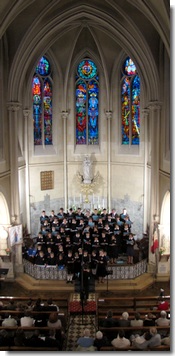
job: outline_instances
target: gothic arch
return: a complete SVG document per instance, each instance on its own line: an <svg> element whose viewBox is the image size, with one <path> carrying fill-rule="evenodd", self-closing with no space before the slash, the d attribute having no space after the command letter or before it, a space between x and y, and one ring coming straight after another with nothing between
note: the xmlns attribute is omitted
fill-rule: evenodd
<svg viewBox="0 0 175 356"><path fill-rule="evenodd" d="M9 225L10 223L10 218L9 211L8 207L7 202L3 193L1 191L0 193L0 225Z"/></svg>
<svg viewBox="0 0 175 356"><path fill-rule="evenodd" d="M127 28L103 11L93 8L93 14L89 11L89 6L83 5L79 5L74 7L74 11L70 10L65 10L65 12L52 18L48 23L45 20L45 26L42 25L42 12L41 14L32 25L27 34L24 38L15 56L11 69L8 88L10 101L16 101L20 100L20 94L22 91L26 73L30 65L30 61L33 61L31 54L36 58L38 58L38 53L46 52L49 48L58 38L71 29L76 28L76 29L82 26L82 19L86 17L89 26L92 28L99 28L115 41L132 57L138 68L142 69L143 76L148 90L148 95L151 100L159 100L159 82L157 68L153 58L141 33L133 22L129 30L132 30L132 36ZM142 46L139 45L140 41L142 42ZM135 46L132 45L134 40Z"/></svg>
<svg viewBox="0 0 175 356"><path fill-rule="evenodd" d="M167 254L170 254L170 191L167 191L164 196L161 209L160 220L160 247L164 247Z"/></svg>

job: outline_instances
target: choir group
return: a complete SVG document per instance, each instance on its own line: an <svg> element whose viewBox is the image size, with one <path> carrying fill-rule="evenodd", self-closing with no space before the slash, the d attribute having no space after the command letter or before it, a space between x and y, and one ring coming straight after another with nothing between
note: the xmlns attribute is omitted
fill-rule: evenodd
<svg viewBox="0 0 175 356"><path fill-rule="evenodd" d="M23 245L23 258L27 259L34 264L42 266L58 266L59 269L67 268L67 282L72 283L72 279L76 278L80 273L82 268L90 270L103 284L106 273L106 268L108 263L115 264L119 254L126 254L128 259L127 264L133 264L134 246L135 242L133 233L131 231L132 223L125 207L121 214L117 214L114 208L109 214L105 208L100 215L96 208L92 213L87 209L84 213L79 207L76 212L71 209L66 213L62 207L56 215L53 209L50 215L46 215L46 213L43 209L40 219L40 230L36 239L36 243L31 244L29 247Z"/></svg>

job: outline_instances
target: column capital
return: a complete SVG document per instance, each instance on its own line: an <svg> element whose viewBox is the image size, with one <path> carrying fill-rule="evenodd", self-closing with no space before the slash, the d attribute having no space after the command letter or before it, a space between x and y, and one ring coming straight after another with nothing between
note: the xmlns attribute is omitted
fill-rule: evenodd
<svg viewBox="0 0 175 356"><path fill-rule="evenodd" d="M143 118L147 118L149 114L149 109L144 109L140 112L142 112Z"/></svg>
<svg viewBox="0 0 175 356"><path fill-rule="evenodd" d="M31 111L32 110L26 109L24 109L23 112L24 117L27 118L28 118Z"/></svg>
<svg viewBox="0 0 175 356"><path fill-rule="evenodd" d="M62 119L67 119L68 118L69 112L67 111L62 111L61 114Z"/></svg>
<svg viewBox="0 0 175 356"><path fill-rule="evenodd" d="M148 105L148 109L153 110L160 110L162 105L162 102L156 101L150 101Z"/></svg>
<svg viewBox="0 0 175 356"><path fill-rule="evenodd" d="M112 119L112 111L107 111L105 112L107 120L110 119Z"/></svg>
<svg viewBox="0 0 175 356"><path fill-rule="evenodd" d="M18 102L16 102L10 101L12 102L7 102L7 107L9 111L15 112L19 110L21 106L22 105Z"/></svg>

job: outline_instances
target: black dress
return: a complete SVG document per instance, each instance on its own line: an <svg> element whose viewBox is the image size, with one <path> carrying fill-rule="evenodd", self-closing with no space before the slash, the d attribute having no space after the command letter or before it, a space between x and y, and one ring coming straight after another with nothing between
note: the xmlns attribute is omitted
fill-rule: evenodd
<svg viewBox="0 0 175 356"><path fill-rule="evenodd" d="M134 256L134 246L135 242L134 238L131 239L127 238L126 243L127 247L126 250L126 254L129 256Z"/></svg>
<svg viewBox="0 0 175 356"><path fill-rule="evenodd" d="M97 277L105 277L106 275L106 257L104 256L100 256L98 257L97 270Z"/></svg>

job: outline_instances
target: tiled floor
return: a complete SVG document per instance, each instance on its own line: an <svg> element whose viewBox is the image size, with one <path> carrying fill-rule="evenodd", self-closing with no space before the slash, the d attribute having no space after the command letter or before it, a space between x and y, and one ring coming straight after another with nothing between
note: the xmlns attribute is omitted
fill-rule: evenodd
<svg viewBox="0 0 175 356"><path fill-rule="evenodd" d="M85 315L82 311L82 314L76 315L78 314L72 315L70 316L69 321L66 340L67 338L67 342L65 345L65 351L75 351L76 349L76 342L81 335L82 337L84 328L89 328L91 333L91 337L95 337L96 329L96 315ZM72 293L70 300L73 301L78 301L81 303L80 299L80 295L78 293L74 293L73 295ZM88 301L95 301L95 294L90 292Z"/></svg>

